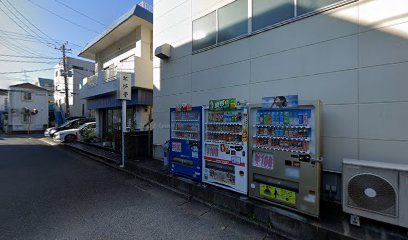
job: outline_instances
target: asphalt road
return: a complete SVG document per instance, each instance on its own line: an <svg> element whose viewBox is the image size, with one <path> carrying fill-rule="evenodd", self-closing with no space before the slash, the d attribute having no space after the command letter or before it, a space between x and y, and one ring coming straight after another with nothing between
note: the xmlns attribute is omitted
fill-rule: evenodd
<svg viewBox="0 0 408 240"><path fill-rule="evenodd" d="M77 154L58 145L52 146L38 139L22 137L14 138L5 138L0 136L0 239L188 239L277 239L272 236L268 236L265 231L248 224L219 211L197 202L187 200L180 195L136 179L126 174Z"/></svg>

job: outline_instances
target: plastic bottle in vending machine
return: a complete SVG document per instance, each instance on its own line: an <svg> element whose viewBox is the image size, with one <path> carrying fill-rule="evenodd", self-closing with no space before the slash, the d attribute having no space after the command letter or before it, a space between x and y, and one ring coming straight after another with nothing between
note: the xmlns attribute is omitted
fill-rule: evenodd
<svg viewBox="0 0 408 240"><path fill-rule="evenodd" d="M284 114L281 110L279 113L279 125L283 125L284 123Z"/></svg>
<svg viewBox="0 0 408 240"><path fill-rule="evenodd" d="M260 117L259 118L261 126L263 123L264 125L264 115L263 117L264 113L262 112L260 112Z"/></svg>
<svg viewBox="0 0 408 240"><path fill-rule="evenodd" d="M268 112L268 115L267 124L270 125L272 124L272 112Z"/></svg>
<svg viewBox="0 0 408 240"><path fill-rule="evenodd" d="M303 151L306 152L308 151L309 147L309 143L305 141L303 143Z"/></svg>
<svg viewBox="0 0 408 240"><path fill-rule="evenodd" d="M297 125L297 116L295 111L291 111L290 114L290 125Z"/></svg>
<svg viewBox="0 0 408 240"><path fill-rule="evenodd" d="M290 113L287 111L285 111L284 114L284 124L286 125L290 124Z"/></svg>
<svg viewBox="0 0 408 240"><path fill-rule="evenodd" d="M303 123L304 125L308 125L308 111L304 111L303 114Z"/></svg>
<svg viewBox="0 0 408 240"><path fill-rule="evenodd" d="M298 125L303 125L303 112L300 110L299 109L297 113L298 119Z"/></svg>
<svg viewBox="0 0 408 240"><path fill-rule="evenodd" d="M258 110L256 113L256 124L260 124L260 113Z"/></svg>

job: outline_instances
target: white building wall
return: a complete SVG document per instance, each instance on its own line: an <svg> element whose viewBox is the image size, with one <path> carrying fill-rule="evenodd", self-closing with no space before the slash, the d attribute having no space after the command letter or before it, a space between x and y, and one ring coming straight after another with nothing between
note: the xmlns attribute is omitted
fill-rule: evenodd
<svg viewBox="0 0 408 240"><path fill-rule="evenodd" d="M8 98L7 95L0 95L0 111L5 111L6 107L6 101L7 101L6 99Z"/></svg>
<svg viewBox="0 0 408 240"><path fill-rule="evenodd" d="M82 86L82 82L84 77L90 76L94 74L95 63L90 62L79 59L68 57L67 62L66 68L70 71L72 71L72 77L68 77L69 100L71 116L84 116L89 117L90 113L87 109L86 100L82 100L79 95L79 91ZM54 78L54 83L56 91L54 93L55 104L61 104L65 110L65 88L64 77L60 75L60 70L63 70L63 65L59 64L56 66L56 70ZM74 68L72 66L83 67L83 70ZM82 110L84 104L84 115Z"/></svg>
<svg viewBox="0 0 408 240"><path fill-rule="evenodd" d="M113 64L116 68L118 72L123 72L134 73L135 77L135 82L134 87L137 87L149 89L153 89L152 52L152 29L142 24L133 31L105 49L97 53L96 58L96 71L99 72Z"/></svg>
<svg viewBox="0 0 408 240"><path fill-rule="evenodd" d="M404 123L408 116L408 99L406 78L408 71L408 5L405 0L362 0L258 34L196 54L192 55L192 21L232 1L213 0L209 1L177 0L156 0L154 4L154 49L167 42L174 47L171 59L164 61L154 58L154 119L156 127L154 131L154 144L158 145L169 139L169 108L179 104L206 105L210 99L233 97L247 100L251 103L259 103L263 96L298 94L301 100L309 100L320 99L323 104L323 128L322 134L325 170L341 172L341 163L343 158L356 158L389 162L405 163L408 152L408 131Z"/></svg>
<svg viewBox="0 0 408 240"><path fill-rule="evenodd" d="M9 92L9 117L8 121L9 131L27 131L29 128L29 123L24 121L22 111L23 107L31 110L36 109L39 111L36 115L32 115L31 122L30 131L36 131L45 130L48 124L48 119L49 115L48 108L48 91L40 91L31 89L15 88L11 88ZM31 92L32 100L28 101L23 100L23 96L24 92Z"/></svg>

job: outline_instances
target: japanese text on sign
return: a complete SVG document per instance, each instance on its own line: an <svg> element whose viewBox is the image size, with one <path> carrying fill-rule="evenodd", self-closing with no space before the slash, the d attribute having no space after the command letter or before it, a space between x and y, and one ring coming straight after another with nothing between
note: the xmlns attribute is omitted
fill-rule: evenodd
<svg viewBox="0 0 408 240"><path fill-rule="evenodd" d="M263 168L264 169L268 169L272 170L274 168L274 164L273 155L271 154L259 152L255 152L253 156L252 165L255 167Z"/></svg>
<svg viewBox="0 0 408 240"><path fill-rule="evenodd" d="M131 100L131 74L129 73L121 73L120 78L119 84L119 88L118 99L127 100Z"/></svg>

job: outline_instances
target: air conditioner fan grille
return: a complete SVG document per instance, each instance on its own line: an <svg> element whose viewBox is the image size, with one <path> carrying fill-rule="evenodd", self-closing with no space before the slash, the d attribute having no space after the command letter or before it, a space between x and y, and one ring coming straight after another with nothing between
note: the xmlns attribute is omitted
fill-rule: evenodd
<svg viewBox="0 0 408 240"><path fill-rule="evenodd" d="M348 186L348 201L349 205L363 209L381 213L396 216L396 205L397 199L396 194L394 189L390 183L384 179L378 176L371 174L360 174L350 179Z"/></svg>

